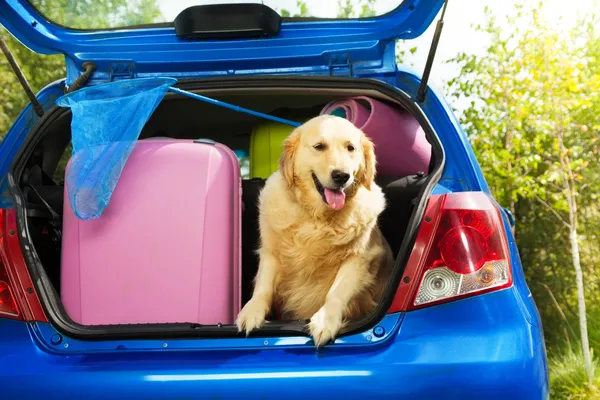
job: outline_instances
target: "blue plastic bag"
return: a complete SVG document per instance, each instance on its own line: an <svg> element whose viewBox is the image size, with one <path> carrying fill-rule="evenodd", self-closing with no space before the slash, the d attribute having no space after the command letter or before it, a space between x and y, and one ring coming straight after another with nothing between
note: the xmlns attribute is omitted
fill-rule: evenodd
<svg viewBox="0 0 600 400"><path fill-rule="evenodd" d="M127 160L145 124L171 86L177 82L174 78L144 78L142 79L126 80L89 87L68 94L58 99L56 105L71 108L72 114L71 130L73 151L65 182L70 203L75 215L82 220L98 218L108 204Z"/></svg>

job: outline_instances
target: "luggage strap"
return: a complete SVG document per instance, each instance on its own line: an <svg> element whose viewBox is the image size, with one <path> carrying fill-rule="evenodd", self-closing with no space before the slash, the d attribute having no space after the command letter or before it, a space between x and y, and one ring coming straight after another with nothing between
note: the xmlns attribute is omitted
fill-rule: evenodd
<svg viewBox="0 0 600 400"><path fill-rule="evenodd" d="M51 216L49 223L54 229L57 239L60 240L62 235L61 231L62 223L62 219L60 215L56 212L40 194L37 190L33 185L29 185L29 187L40 200L49 212Z"/></svg>

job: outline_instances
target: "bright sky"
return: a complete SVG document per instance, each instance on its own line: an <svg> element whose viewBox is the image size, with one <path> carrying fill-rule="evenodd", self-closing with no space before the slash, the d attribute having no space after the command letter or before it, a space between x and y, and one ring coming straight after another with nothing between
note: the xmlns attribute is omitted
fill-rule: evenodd
<svg viewBox="0 0 600 400"><path fill-rule="evenodd" d="M439 86L457 74L456 66L442 62L461 52L475 53L480 54L484 52L487 44L487 39L484 35L475 33L470 26L484 22L484 9L486 5L499 17L510 13L514 8L514 4L537 4L539 0L450 0L446 14L444 28L431 75L431 82ZM546 17L555 23L571 24L576 20L578 13L584 13L592 7L600 7L598 0L544 0ZM179 12L190 5L218 3L249 2L246 0L159 0L160 7L167 20L173 20ZM435 23L430 26L426 33L413 41L418 51L409 59L419 71L423 69L435 27ZM338 7L338 0L305 0L312 15L320 17L335 17ZM291 11L296 11L296 0L265 0L264 4L276 9L287 9ZM401 0L377 0L375 10L379 13L384 13L395 8Z"/></svg>

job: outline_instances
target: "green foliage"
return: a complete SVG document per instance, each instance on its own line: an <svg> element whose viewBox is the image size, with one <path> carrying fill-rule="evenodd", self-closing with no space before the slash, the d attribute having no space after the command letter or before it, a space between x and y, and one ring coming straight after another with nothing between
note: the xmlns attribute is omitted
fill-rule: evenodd
<svg viewBox="0 0 600 400"><path fill-rule="evenodd" d="M377 0L338 0L338 7L337 18L343 19L354 18L364 18L375 17L377 14L374 7ZM296 11L292 13L291 11L284 9L278 10L282 17L310 17L311 15L305 1L299 0L296 3ZM413 46L407 49L405 41L398 41L396 44L396 62L399 64L403 62L407 51L413 54L416 52L417 48Z"/></svg>
<svg viewBox="0 0 600 400"><path fill-rule="evenodd" d="M490 11L487 25L478 27L479 32L489 34L491 43L484 57L462 54L452 60L461 66L461 75L449 82L450 94L457 99L471 99L471 104L464 110L462 121L496 197L503 203L510 206L517 215L519 223L516 233L530 245L521 248L535 248L540 259L553 264L553 259L562 263L570 257L568 252L549 252L548 241L559 246L565 243L562 226L556 219L567 220L568 205L564 194L565 172L560 162L561 156L567 156L576 186L580 191L577 199L585 208L597 206L597 155L598 122L595 115L600 105L600 75L591 66L595 62L587 53L590 43L580 40L576 29L565 35L549 27L534 8L527 13L519 8L517 14L508 20L509 28L501 31ZM585 222L597 223L597 215L591 212ZM558 133L563 134L565 151L561 151ZM541 233L542 242L537 243Z"/></svg>
<svg viewBox="0 0 600 400"><path fill-rule="evenodd" d="M341 19L358 18L367 18L377 16L374 7L377 0L338 0L338 11L336 17ZM297 0L296 3L295 11L284 9L279 10L280 15L283 17L294 17L292 18L308 17L312 16L305 1L301 0Z"/></svg>
<svg viewBox="0 0 600 400"><path fill-rule="evenodd" d="M155 0L100 0L86 1L64 0L30 0L31 4L47 18L57 24L71 28L81 29L113 28L118 27L152 23L160 20L161 14Z"/></svg>
<svg viewBox="0 0 600 400"><path fill-rule="evenodd" d="M308 7L305 1L300 0L296 0L296 7L297 11L293 13L288 10L282 8L279 12L282 17L290 18L290 17L294 18L309 17L312 15L309 12Z"/></svg>
<svg viewBox="0 0 600 400"><path fill-rule="evenodd" d="M31 3L50 20L61 25L81 29L92 29L149 23L161 20L160 11L155 0L103 0L85 1L63 0L35 0ZM65 76L65 64L64 57L59 55L40 55L32 52L21 44L0 26L0 34L6 41L13 54L19 63L35 93L49 83ZM0 104L0 137L4 136L14 120L28 102L27 98L4 57L0 53L0 90L3 100Z"/></svg>
<svg viewBox="0 0 600 400"><path fill-rule="evenodd" d="M338 9L337 18L367 18L376 16L376 13L374 9L375 4L377 0L338 0Z"/></svg>
<svg viewBox="0 0 600 400"><path fill-rule="evenodd" d="M590 336L590 343L593 349L598 353L600 346L600 306L596 305L598 304L595 298L587 303L591 305L588 309L588 324ZM593 293L597 295L597 291Z"/></svg>
<svg viewBox="0 0 600 400"><path fill-rule="evenodd" d="M452 60L462 66L461 75L449 83L451 94L458 99L475 98L464 113L463 122L475 148L485 172L493 178L489 180L497 196L507 204L515 203L521 198L541 198L560 211L567 211L567 205L562 194L563 175L559 160L560 156L557 132L565 133L565 144L577 182L583 182L590 160L589 153L596 138L595 122L584 117L599 100L600 76L589 69L590 58L585 56L585 47L578 46L574 31L566 35L552 29L542 20L537 11L528 13L518 12L516 17L509 19L510 28L501 32L490 12L487 26L479 27L480 32L489 34L491 43L485 57L463 54Z"/></svg>
<svg viewBox="0 0 600 400"><path fill-rule="evenodd" d="M549 359L551 395L550 398L554 400L600 399L600 370L598 360L594 357L593 361L594 381L594 385L588 385L586 371L585 373L583 358L580 352L575 352L569 347L554 352Z"/></svg>
<svg viewBox="0 0 600 400"><path fill-rule="evenodd" d="M447 90L453 98L466 103L461 119L495 197L515 214L517 223L515 233L528 282L543 319L545 335L551 357L552 398L599 398L597 389L587 386L582 356L574 350L561 351L565 344L579 342L579 328L577 294L569 232L576 229L588 307L588 323L591 345L597 353L600 348L599 276L597 269L600 260L598 235L600 226L598 139L600 135L600 49L599 15L591 12L577 24L565 31L544 19L544 3L540 2L528 8L518 5L500 30L500 24L488 8L486 22L476 27L478 34L488 36L490 44L484 56L461 54L449 61L460 65L460 75L449 82Z"/></svg>

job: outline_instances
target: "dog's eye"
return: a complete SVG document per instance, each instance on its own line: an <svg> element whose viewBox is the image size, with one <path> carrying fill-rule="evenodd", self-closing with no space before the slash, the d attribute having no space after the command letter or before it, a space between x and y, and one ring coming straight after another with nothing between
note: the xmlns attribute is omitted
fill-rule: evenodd
<svg viewBox="0 0 600 400"><path fill-rule="evenodd" d="M355 149L354 145L350 144L347 147L347 148L349 152L353 152Z"/></svg>
<svg viewBox="0 0 600 400"><path fill-rule="evenodd" d="M313 148L319 151L322 151L326 149L326 148L325 144L321 143L318 143L314 145Z"/></svg>

